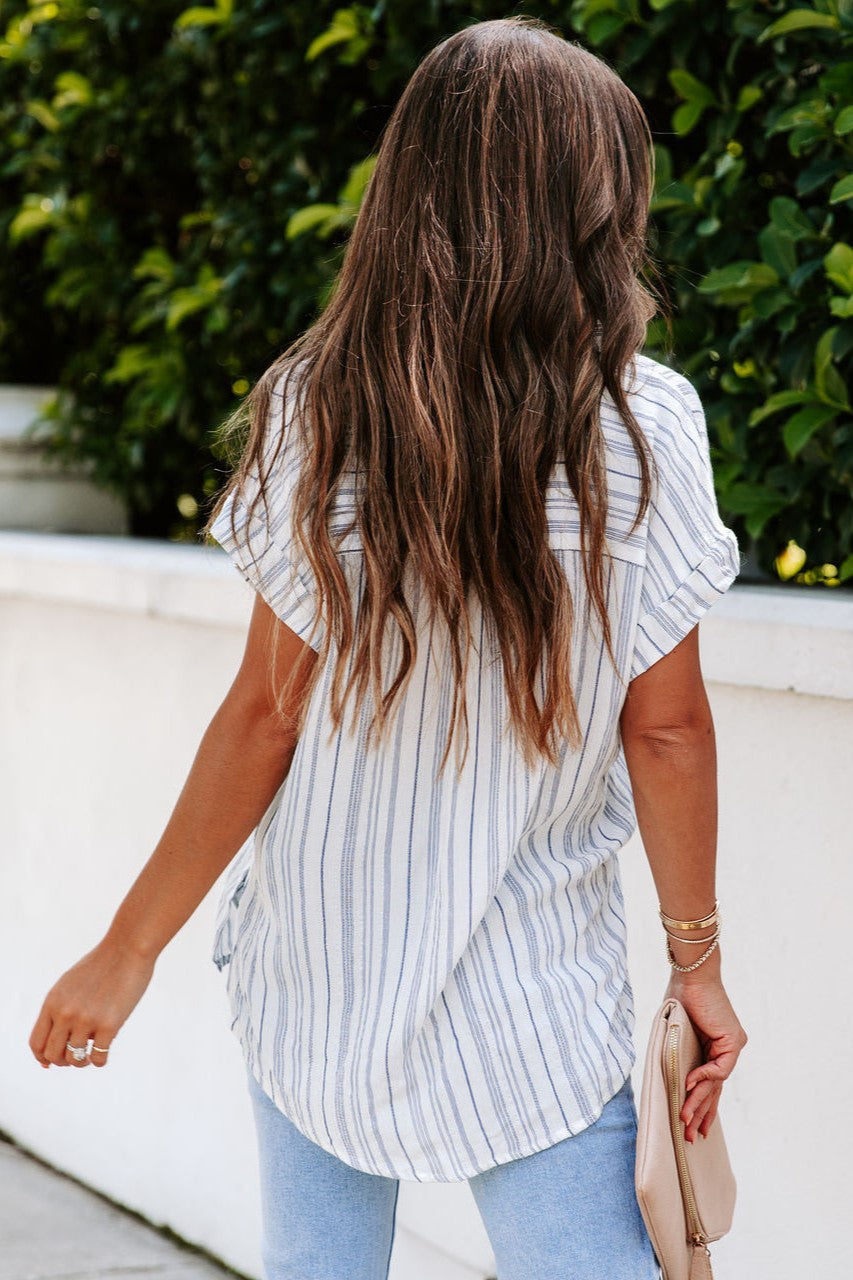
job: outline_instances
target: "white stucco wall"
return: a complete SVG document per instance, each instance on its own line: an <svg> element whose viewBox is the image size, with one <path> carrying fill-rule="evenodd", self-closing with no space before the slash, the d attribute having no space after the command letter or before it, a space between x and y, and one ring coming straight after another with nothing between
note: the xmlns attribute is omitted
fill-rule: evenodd
<svg viewBox="0 0 853 1280"><path fill-rule="evenodd" d="M253 1276L260 1276L258 1187L251 1113L238 1044L229 1031L223 979L209 959L217 885L159 959L151 985L119 1036L107 1070L41 1069L26 1044L43 997L57 977L100 939L117 906L157 841L190 767L199 740L238 667L252 595L218 548L141 543L118 538L0 532L0 843L6 976L0 999L5 1051L0 1056L0 1128L36 1154ZM750 1041L723 1095L720 1113L739 1187L734 1230L711 1249L717 1280L770 1275L782 1280L834 1273L846 1250L850 1195L848 1067L853 1051L853 1022L846 1013L852 968L845 912L853 898L853 785L853 600L837 593L735 585L701 624L702 658L717 727L720 805L718 888L723 916L723 974ZM403 1184L400 1193L392 1280L480 1280L494 1273L491 1251L467 1184ZM621 853L637 1014L635 1088L638 1095L648 1023L669 977L653 882L637 836Z"/></svg>

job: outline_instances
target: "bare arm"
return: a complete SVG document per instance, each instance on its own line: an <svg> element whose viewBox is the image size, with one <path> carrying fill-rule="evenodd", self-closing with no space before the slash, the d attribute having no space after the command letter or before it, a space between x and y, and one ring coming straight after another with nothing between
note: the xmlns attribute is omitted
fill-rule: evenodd
<svg viewBox="0 0 853 1280"><path fill-rule="evenodd" d="M673 649L632 680L619 722L640 831L663 912L680 919L698 919L712 911L716 897L717 768L714 726L700 667L698 624ZM680 1111L688 1141L706 1135L716 1114L723 1082L731 1073L747 1038L724 989L721 978L720 940L712 955L690 974L671 970L667 992L682 1001L704 1047L706 1063L687 1074L687 1097ZM693 964L706 948L673 941L672 950L677 965ZM713 936L713 927L692 933L697 938Z"/></svg>
<svg viewBox="0 0 853 1280"><path fill-rule="evenodd" d="M717 763L714 724L700 667L697 626L670 652L631 682L619 723L631 782L639 828L663 912L679 919L699 919L713 910L716 894L717 800ZM673 942L672 951L678 964L692 963L704 949ZM702 967L704 979L720 971L720 943ZM695 931L696 938L713 936L713 928Z"/></svg>
<svg viewBox="0 0 853 1280"><path fill-rule="evenodd" d="M116 913L106 937L155 958L192 914L260 819L289 770L297 741L273 713L268 691L266 650L274 627L281 627L279 679L284 665L293 663L304 643L277 619L261 597L257 595L244 656L235 680L203 736L186 781L160 840Z"/></svg>
<svg viewBox="0 0 853 1280"><path fill-rule="evenodd" d="M281 622L257 594L242 662L228 693L205 731L188 775L162 836L117 910L102 941L59 979L46 996L28 1043L41 1065L76 1065L65 1044L84 1045L89 1037L106 1049L148 986L157 956L185 924L260 819L289 770L297 740L273 711L268 651L274 628L281 628L276 685L303 648L303 641ZM104 1066L107 1057L92 1050L91 1063ZM304 690L304 683L294 694L298 704ZM289 707L294 718L299 707Z"/></svg>

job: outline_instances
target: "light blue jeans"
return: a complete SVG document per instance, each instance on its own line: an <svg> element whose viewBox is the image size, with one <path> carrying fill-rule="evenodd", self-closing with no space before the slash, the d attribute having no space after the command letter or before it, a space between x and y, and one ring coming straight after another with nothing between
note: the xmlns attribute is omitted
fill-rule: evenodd
<svg viewBox="0 0 853 1280"><path fill-rule="evenodd" d="M542 1151L487 1169L468 1180L496 1259L498 1280L660 1280L660 1268L637 1203L634 1182L637 1117L630 1076L592 1125ZM400 1180L355 1169L306 1138L277 1107L247 1070L256 1126L262 1201L262 1254L265 1280L388 1280Z"/></svg>

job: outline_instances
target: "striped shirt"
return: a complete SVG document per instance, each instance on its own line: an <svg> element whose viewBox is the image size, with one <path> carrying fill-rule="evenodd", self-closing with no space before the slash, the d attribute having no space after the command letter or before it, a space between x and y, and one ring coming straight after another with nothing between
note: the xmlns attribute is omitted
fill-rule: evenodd
<svg viewBox="0 0 853 1280"><path fill-rule="evenodd" d="M618 853L635 830L636 816L618 726L626 690L608 659L584 586L577 505L563 475L556 472L546 495L551 546L565 571L576 607L571 673L583 735L582 750L561 749L559 763L528 766L513 741L493 620L473 603L475 639L468 682L470 745L462 776L455 779L453 751L442 778L436 776L447 733L453 675L436 634L425 631L417 586L411 603L420 635L415 671L389 739L379 748L364 745L369 697L354 735L348 707L341 730L330 736L328 665L317 681L289 772L258 826L223 874L212 959L225 976L233 1023L248 1068L275 1103L308 1138L356 1169L414 1181L461 1181L482 1170L544 1149L592 1124L630 1073L635 1061L633 993L626 963L626 925ZM618 672L628 682L673 648L730 585L741 567L737 541L717 511L704 413L692 384L669 367L638 354L628 385L633 410L658 459L659 483L643 524L627 533L636 510L640 473L633 445L610 397L601 401L609 485L607 600ZM299 469L289 432L271 485L269 524L261 501L251 530L239 503L237 539L230 536L230 499L215 523L213 536L283 622L305 639L316 612L310 574L295 554L288 497ZM352 532L339 555L356 604L363 587L363 552ZM354 510L354 488L342 488L332 520L333 533L347 524ZM279 392L271 410L274 432L281 432L288 415ZM400 648L392 627L386 637L389 670L396 672Z"/></svg>

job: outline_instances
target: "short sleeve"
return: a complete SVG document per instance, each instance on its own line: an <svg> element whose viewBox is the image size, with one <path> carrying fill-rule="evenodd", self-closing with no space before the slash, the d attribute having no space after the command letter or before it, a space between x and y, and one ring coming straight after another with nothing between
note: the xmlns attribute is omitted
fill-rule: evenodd
<svg viewBox="0 0 853 1280"><path fill-rule="evenodd" d="M729 587L740 570L740 554L736 536L721 520L716 499L705 415L697 393L688 380L674 373L677 383L659 409L654 450L659 473L649 510L646 552L630 678L635 678L676 646Z"/></svg>
<svg viewBox="0 0 853 1280"><path fill-rule="evenodd" d="M268 424L263 453L266 504L263 495L257 499L249 521L249 508L259 488L259 475L257 467L245 478L242 494L232 489L210 528L210 534L225 551L244 578L262 597L278 618L312 647L319 650L323 636L323 621L318 619L315 634L309 639L317 615L316 594L313 588L313 578L293 536L291 498L298 477L299 455L295 431L287 430L280 379L272 393ZM283 432L284 438L274 457Z"/></svg>

